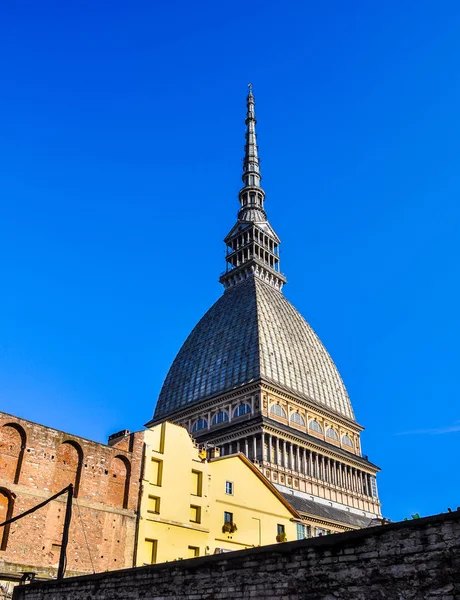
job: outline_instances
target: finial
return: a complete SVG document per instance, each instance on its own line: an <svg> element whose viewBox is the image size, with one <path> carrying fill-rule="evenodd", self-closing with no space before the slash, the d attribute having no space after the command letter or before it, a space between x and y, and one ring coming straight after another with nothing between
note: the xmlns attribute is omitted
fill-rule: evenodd
<svg viewBox="0 0 460 600"><path fill-rule="evenodd" d="M253 84L252 83L248 83L248 90L249 88L248 95L250 96L254 94L252 94L252 90Z"/></svg>

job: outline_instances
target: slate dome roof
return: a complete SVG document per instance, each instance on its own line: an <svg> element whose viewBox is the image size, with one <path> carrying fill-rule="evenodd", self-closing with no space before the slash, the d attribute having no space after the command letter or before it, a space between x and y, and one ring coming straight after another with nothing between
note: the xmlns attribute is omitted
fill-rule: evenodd
<svg viewBox="0 0 460 600"><path fill-rule="evenodd" d="M277 290L257 277L252 276L235 286L228 288L221 297L206 313L191 332L176 357L168 373L160 393L153 419L163 418L189 405L231 390L260 378L296 395L306 398L349 419L354 420L353 410L346 390L335 364L312 328L286 298Z"/></svg>

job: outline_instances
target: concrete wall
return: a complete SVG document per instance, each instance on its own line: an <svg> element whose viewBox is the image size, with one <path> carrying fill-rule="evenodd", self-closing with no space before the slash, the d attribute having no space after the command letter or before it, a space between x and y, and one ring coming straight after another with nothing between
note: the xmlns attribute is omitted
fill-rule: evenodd
<svg viewBox="0 0 460 600"><path fill-rule="evenodd" d="M432 517L302 541L269 546L220 555L114 572L15 588L14 600L138 600L163 600L172 599L199 600L225 600L277 598L284 600L375 600L383 599L400 600L454 600L460 598L460 511Z"/></svg>

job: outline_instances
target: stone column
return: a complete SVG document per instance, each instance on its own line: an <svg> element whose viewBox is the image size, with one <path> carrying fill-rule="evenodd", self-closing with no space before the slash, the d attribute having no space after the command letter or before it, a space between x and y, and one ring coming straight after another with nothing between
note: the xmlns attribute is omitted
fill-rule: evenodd
<svg viewBox="0 0 460 600"><path fill-rule="evenodd" d="M309 450L309 473L310 477L313 477L314 470L313 469L313 459L312 452L313 451Z"/></svg>
<svg viewBox="0 0 460 600"><path fill-rule="evenodd" d="M254 461L257 457L257 440L255 434L253 437L253 459Z"/></svg>
<svg viewBox="0 0 460 600"><path fill-rule="evenodd" d="M286 440L283 440L283 464L284 468L288 468L287 457L287 444Z"/></svg>
<svg viewBox="0 0 460 600"><path fill-rule="evenodd" d="M296 446L296 468L297 472L301 473L302 471L300 455L300 450L299 446Z"/></svg>
<svg viewBox="0 0 460 600"><path fill-rule="evenodd" d="M240 440L237 440L237 449L236 447L238 454L241 450L240 449Z"/></svg>
<svg viewBox="0 0 460 600"><path fill-rule="evenodd" d="M249 447L248 440L247 436L244 440L245 446L245 454L248 459L249 457Z"/></svg>
<svg viewBox="0 0 460 600"><path fill-rule="evenodd" d="M276 439L276 464L279 466L281 466L280 447L280 440L277 436Z"/></svg>
<svg viewBox="0 0 460 600"><path fill-rule="evenodd" d="M304 475L307 475L307 469L308 471L307 462L307 453L306 448L303 448L303 466L302 471Z"/></svg>
<svg viewBox="0 0 460 600"><path fill-rule="evenodd" d="M319 457L317 453L315 455L315 477L318 479L320 479L320 472Z"/></svg>
<svg viewBox="0 0 460 600"><path fill-rule="evenodd" d="M271 464L273 462L272 457L272 434L269 434L268 439L268 448L269 452L268 456L268 460Z"/></svg>

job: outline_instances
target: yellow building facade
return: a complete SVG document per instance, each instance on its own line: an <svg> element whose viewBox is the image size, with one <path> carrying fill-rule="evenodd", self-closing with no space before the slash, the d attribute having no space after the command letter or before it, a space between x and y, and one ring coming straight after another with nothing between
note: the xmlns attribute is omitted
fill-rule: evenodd
<svg viewBox="0 0 460 600"><path fill-rule="evenodd" d="M165 422L146 431L145 436L137 546L135 563L139 566L259 546L297 538L297 524L300 520L300 516L275 488L242 453L223 457L212 456L213 450L200 451L184 427Z"/></svg>

